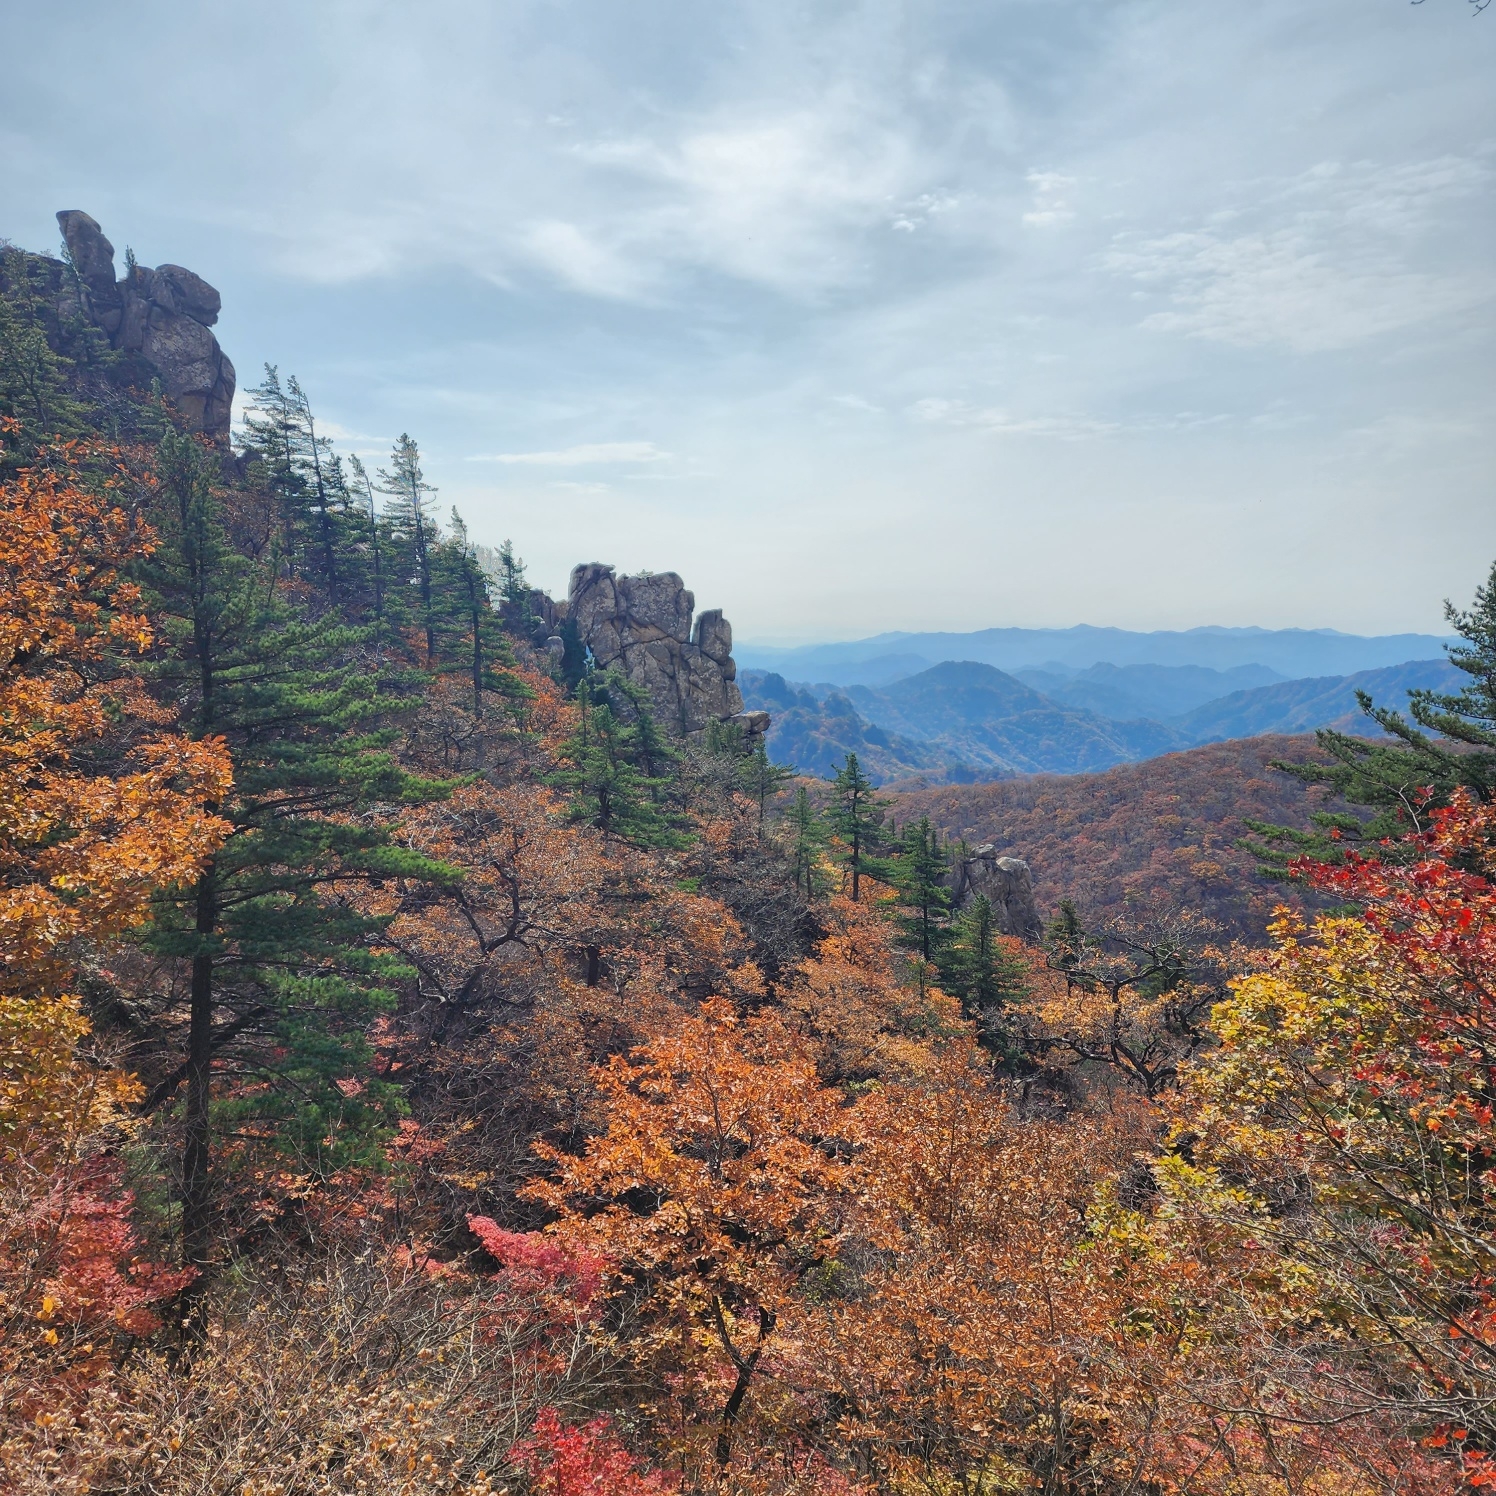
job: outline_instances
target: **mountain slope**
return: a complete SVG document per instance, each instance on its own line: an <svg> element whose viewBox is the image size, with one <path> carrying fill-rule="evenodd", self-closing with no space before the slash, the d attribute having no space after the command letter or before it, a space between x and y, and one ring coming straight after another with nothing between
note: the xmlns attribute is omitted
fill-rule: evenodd
<svg viewBox="0 0 1496 1496"><path fill-rule="evenodd" d="M935 742L966 763L1021 773L1048 772L1070 773L1093 770L1184 746L1184 739L1163 724L1147 722L1117 723L1085 711L1063 707L1010 675L984 664L967 661L943 663L878 691L865 687L851 687L847 694L865 717L876 725L918 739Z"/></svg>
<svg viewBox="0 0 1496 1496"><path fill-rule="evenodd" d="M1437 656L1447 639L1419 634L1360 636L1324 630L1203 627L1184 631L1143 632L1082 625L1067 629L994 628L968 633L886 633L862 640L789 649L740 643L735 652L741 665L779 672L788 678L850 684L849 670L881 656L911 654L934 660L971 660L1009 671L1024 668L1047 668L1054 663L1082 671L1102 661L1121 666L1140 664L1201 666L1219 670L1257 664L1290 678L1352 673Z"/></svg>
<svg viewBox="0 0 1496 1496"><path fill-rule="evenodd" d="M1345 676L1300 679L1233 693L1173 719L1170 725L1196 744L1268 733L1299 733L1330 725L1356 735L1375 736L1379 729L1361 712L1356 692L1366 691L1378 705L1405 711L1409 689L1457 690L1468 678L1444 659L1427 659Z"/></svg>
<svg viewBox="0 0 1496 1496"><path fill-rule="evenodd" d="M1203 666L1140 664L1121 666L1103 661L1081 672L1025 668L1011 673L1056 702L1118 720L1154 719L1167 720L1232 693L1276 683L1284 677L1265 666L1253 664L1218 670Z"/></svg>
<svg viewBox="0 0 1496 1496"><path fill-rule="evenodd" d="M864 771L878 785L917 776L927 784L998 778L1007 770L974 766L939 744L911 739L869 723L842 691L816 693L786 682L782 676L771 672L743 671L737 678L748 709L770 711L773 720L766 742L774 763L793 765L801 772L829 778L841 766L849 752L855 752Z"/></svg>
<svg viewBox="0 0 1496 1496"><path fill-rule="evenodd" d="M1074 899L1088 920L1122 913L1130 899L1166 898L1208 912L1233 934L1259 942L1274 905L1287 899L1288 889L1257 877L1252 859L1234 846L1249 818L1302 827L1326 793L1268 767L1270 759L1298 760L1318 756L1311 738L1268 736L1209 745L1111 769L1101 774L1032 776L993 784L947 785L896 794L897 820L926 814L948 834L974 844L986 842L1030 862L1041 913L1049 917L1062 897Z"/></svg>

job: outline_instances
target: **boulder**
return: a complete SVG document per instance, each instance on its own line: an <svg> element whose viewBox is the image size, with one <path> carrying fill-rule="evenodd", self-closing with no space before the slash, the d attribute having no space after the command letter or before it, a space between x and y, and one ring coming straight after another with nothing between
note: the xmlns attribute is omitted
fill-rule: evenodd
<svg viewBox="0 0 1496 1496"><path fill-rule="evenodd" d="M164 310L178 312L208 328L215 324L221 309L221 294L195 273L180 266L166 264L157 267L151 277L151 299Z"/></svg>
<svg viewBox="0 0 1496 1496"><path fill-rule="evenodd" d="M1032 874L1027 863L1019 858L1001 855L991 843L970 848L954 866L952 873L952 902L958 910L980 893L987 898L993 909L995 927L1004 934L1034 941L1043 933L1043 926L1034 897Z"/></svg>
<svg viewBox="0 0 1496 1496"><path fill-rule="evenodd" d="M151 270L137 266L125 280L115 281L114 249L95 220L77 209L56 214L85 298L83 310L117 350L139 355L159 376L161 388L185 417L188 427L227 445L236 372L209 328L216 323L221 307L221 294L193 271L168 263Z"/></svg>
<svg viewBox="0 0 1496 1496"><path fill-rule="evenodd" d="M80 210L63 210L56 215L72 265L85 290L88 313L93 321L111 336L119 330L123 313L123 296L116 282L113 245L105 236L98 222Z"/></svg>
<svg viewBox="0 0 1496 1496"><path fill-rule="evenodd" d="M693 634L694 595L675 572L617 576L613 567L600 563L586 563L573 568L567 604L550 606L576 625L579 637L603 670L615 666L648 692L657 721L671 734L689 739L704 734L711 721L736 721L751 735L767 731L767 713L745 714L731 654L731 628L718 609L703 613Z"/></svg>

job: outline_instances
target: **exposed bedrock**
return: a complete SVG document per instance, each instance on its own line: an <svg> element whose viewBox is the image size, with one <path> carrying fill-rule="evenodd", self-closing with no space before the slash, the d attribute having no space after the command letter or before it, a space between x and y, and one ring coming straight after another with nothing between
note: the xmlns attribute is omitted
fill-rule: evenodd
<svg viewBox="0 0 1496 1496"><path fill-rule="evenodd" d="M227 444L236 373L211 330L222 306L219 292L190 270L166 263L153 269L137 266L117 281L113 247L94 218L79 210L64 210L56 214L82 293L81 311L107 336L112 348L141 356L159 376L162 390L183 414L189 427Z"/></svg>
<svg viewBox="0 0 1496 1496"><path fill-rule="evenodd" d="M732 628L719 609L703 612L692 625L696 599L675 572L619 577L612 566L587 562L572 571L566 613L601 668L615 666L648 691L657 719L674 735L688 737L704 732L710 721L735 721L751 736L766 732L770 720L764 712L745 712L732 657Z"/></svg>
<svg viewBox="0 0 1496 1496"><path fill-rule="evenodd" d="M958 909L978 895L986 896L993 909L995 927L1003 934L1034 940L1043 933L1043 924L1036 905L1031 872L1026 862L1018 858L999 854L991 843L968 848L965 856L955 864L952 874L953 903Z"/></svg>

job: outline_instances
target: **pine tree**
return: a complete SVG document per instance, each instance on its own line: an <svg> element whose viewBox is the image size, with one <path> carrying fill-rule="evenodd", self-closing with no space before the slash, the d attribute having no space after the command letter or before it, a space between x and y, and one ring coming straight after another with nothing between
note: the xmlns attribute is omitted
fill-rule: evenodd
<svg viewBox="0 0 1496 1496"><path fill-rule="evenodd" d="M752 751L743 762L740 777L744 790L757 805L758 838L763 839L767 804L783 785L795 776L794 768L773 763L769 756L764 738L760 735Z"/></svg>
<svg viewBox="0 0 1496 1496"><path fill-rule="evenodd" d="M613 709L612 698L628 699L624 678L611 671L601 677L589 676L577 688L578 726L557 754L564 766L551 781L571 794L570 819L591 825L603 833L604 843L613 838L640 847L680 847L687 843L659 802L670 781L651 774L646 767L646 754L651 752L658 763L663 757L651 714L642 706L634 723L624 722ZM641 728L648 730L650 747L641 746Z"/></svg>
<svg viewBox="0 0 1496 1496"><path fill-rule="evenodd" d="M288 402L296 418L293 428L295 446L294 459L304 469L309 469L309 488L316 515L317 536L325 582L336 605L340 591L336 555L342 526L335 521L334 510L346 511L346 494L342 492L340 468L331 462L331 440L317 435L310 402L293 374L288 381L286 392Z"/></svg>
<svg viewBox="0 0 1496 1496"><path fill-rule="evenodd" d="M433 575L433 552L439 539L437 525L427 512L428 496L437 490L424 481L418 446L408 434L402 434L391 453L391 470L379 470L380 489L391 498L390 512L396 543L405 563L404 570L419 591L419 621L424 632L427 669L434 668L437 658L437 627Z"/></svg>
<svg viewBox="0 0 1496 1496"><path fill-rule="evenodd" d="M789 832L787 852L793 866L797 891L802 891L807 903L814 898L816 891L816 872L826 840L826 829L810 800L807 790L803 784L798 786L786 822Z"/></svg>
<svg viewBox="0 0 1496 1496"><path fill-rule="evenodd" d="M496 692L511 698L529 694L520 680L501 668L515 662L489 598L489 583L460 514L454 507L452 514L452 535L439 549L439 583L448 607L448 629L453 635L450 652L459 655L471 682L474 719L483 720L485 692Z"/></svg>
<svg viewBox="0 0 1496 1496"><path fill-rule="evenodd" d="M897 918L900 945L918 956L926 966L935 964L942 955L947 935L946 925L952 900L945 883L949 873L949 856L937 830L927 816L905 826L895 856L887 861L885 875L896 890L899 906Z"/></svg>
<svg viewBox="0 0 1496 1496"><path fill-rule="evenodd" d="M1348 805L1371 810L1370 819L1342 809L1315 813L1311 832L1248 821L1253 837L1241 844L1257 854L1267 876L1284 878L1289 857L1307 854L1321 860L1340 861L1347 847L1390 842L1378 855L1407 855L1406 832L1424 828L1428 811L1448 804L1455 789L1462 787L1484 803L1496 802L1496 567L1495 563L1468 612L1445 602L1446 617L1464 643L1448 648L1450 663L1471 678L1459 692L1410 691L1408 716L1375 705L1367 693L1357 692L1361 708L1391 741L1366 740L1327 728L1315 733L1319 745L1332 760L1331 764L1275 762L1273 766L1309 783L1328 784Z"/></svg>
<svg viewBox="0 0 1496 1496"><path fill-rule="evenodd" d="M305 480L298 464L296 427L300 416L280 379L277 366L266 363L261 383L251 391L252 402L245 410L243 425L245 450L259 465L280 523L280 554L292 576L300 570L305 529Z"/></svg>
<svg viewBox="0 0 1496 1496"><path fill-rule="evenodd" d="M30 462L42 445L52 438L78 436L88 429L87 409L69 390L74 361L54 351L47 337L43 299L35 283L31 259L18 250L0 245L0 421L0 471Z"/></svg>
<svg viewBox="0 0 1496 1496"><path fill-rule="evenodd" d="M272 569L237 552L228 538L215 458L198 440L169 433L159 447L160 490L153 517L161 542L142 578L170 649L154 665L158 689L177 705L193 737L224 740L233 758L234 788L216 810L234 829L194 886L161 901L145 944L158 955L179 959L191 967L186 1059L149 1098L158 1107L184 1085L183 1252L193 1266L212 1258L213 1221L210 1158L216 1120L233 1120L238 1131L270 1130L306 1174L324 1174L358 1157L396 1105L394 1091L370 1077L351 1096L335 1082L357 1076L367 1057L362 1021L394 1000L389 984L406 974L403 965L371 948L380 927L333 893L334 885L390 878L445 879L443 867L397 847L363 814L379 804L413 803L445 792L402 771L389 752L393 734L370 726L376 704L373 684L355 661L362 635L329 615L314 623L296 616L278 593ZM234 1099L213 1095L213 1065L231 1052L252 1086Z"/></svg>
<svg viewBox="0 0 1496 1496"><path fill-rule="evenodd" d="M965 1013L977 1024L980 1042L991 1051L1011 1055L1013 1044L1002 1018L1005 1009L1028 992L1027 974L1022 964L1005 949L998 936L993 907L985 895L976 894L952 919L949 941L942 964L942 982L951 993L960 999Z"/></svg>
<svg viewBox="0 0 1496 1496"><path fill-rule="evenodd" d="M883 823L886 803L876 796L873 785L861 771L856 754L850 752L834 778L829 820L832 829L845 846L844 856L851 880L851 896L854 902L860 901L860 881L878 844L878 831Z"/></svg>

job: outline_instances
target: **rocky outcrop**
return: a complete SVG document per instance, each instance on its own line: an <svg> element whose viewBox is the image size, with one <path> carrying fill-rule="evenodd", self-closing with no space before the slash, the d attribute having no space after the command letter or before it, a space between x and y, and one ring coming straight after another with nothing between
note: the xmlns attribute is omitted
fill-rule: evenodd
<svg viewBox="0 0 1496 1496"><path fill-rule="evenodd" d="M1030 940L1036 939L1043 933L1043 924L1036 906L1031 872L1026 862L1018 858L1000 855L991 843L966 849L965 855L954 864L952 875L952 897L954 906L959 909L977 895L984 895L992 906L995 926L1001 933Z"/></svg>
<svg viewBox="0 0 1496 1496"><path fill-rule="evenodd" d="M766 712L744 712L733 659L731 627L719 609L704 612L692 623L696 599L675 572L618 576L612 566L590 562L573 568L565 614L601 669L616 666L649 693L658 721L676 736L689 737L702 733L711 721L736 721L750 737L766 731L770 720Z"/></svg>
<svg viewBox="0 0 1496 1496"><path fill-rule="evenodd" d="M236 373L211 331L221 308L220 293L192 271L169 263L150 269L134 265L123 280L115 280L114 248L94 218L77 209L56 214L77 278L82 313L107 336L113 349L140 356L159 377L162 389L186 419L188 427L227 444Z"/></svg>

